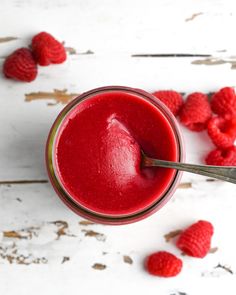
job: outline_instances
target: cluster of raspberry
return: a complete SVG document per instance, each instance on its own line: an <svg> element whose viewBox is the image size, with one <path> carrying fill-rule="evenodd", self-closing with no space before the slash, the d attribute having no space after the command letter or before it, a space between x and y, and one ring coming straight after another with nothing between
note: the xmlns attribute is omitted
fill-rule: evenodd
<svg viewBox="0 0 236 295"><path fill-rule="evenodd" d="M41 32L33 37L31 43L30 48L23 47L16 50L7 57L3 65L3 72L6 77L12 79L25 82L31 82L36 79L38 72L38 65L43 66L47 66L51 64L58 64L63 63L66 59L66 52L64 46L50 34L45 32Z"/></svg>
<svg viewBox="0 0 236 295"><path fill-rule="evenodd" d="M211 245L211 241L214 231L213 225L209 221L200 220L187 228L181 232L176 242L176 246L186 255L197 258L204 258L208 253L210 249ZM171 253L166 251L160 251L152 254L148 256L145 262L145 265L148 272L153 275L163 277L173 277L177 275L181 272L183 264L182 260Z"/></svg>
<svg viewBox="0 0 236 295"><path fill-rule="evenodd" d="M236 147L233 145L236 138L236 96L234 88L230 87L225 87L212 94L210 97L203 93L197 92L189 94L184 102L182 95L176 91L170 90L157 91L153 93L155 97L162 101L171 111L176 117L178 116L181 123L187 128L192 131L198 132L206 130L211 140L216 147L216 149L212 151L206 156L205 161L207 165L232 166L236 166Z"/></svg>

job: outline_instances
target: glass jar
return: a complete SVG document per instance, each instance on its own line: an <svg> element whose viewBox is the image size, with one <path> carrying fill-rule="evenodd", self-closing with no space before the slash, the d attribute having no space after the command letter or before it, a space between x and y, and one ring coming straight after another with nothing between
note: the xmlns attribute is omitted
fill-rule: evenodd
<svg viewBox="0 0 236 295"><path fill-rule="evenodd" d="M50 130L46 146L46 164L50 182L60 198L69 208L79 215L94 222L113 225L117 225L126 224L138 221L147 217L161 208L171 197L177 188L181 178L182 173L180 171L176 171L172 180L161 196L160 196L149 206L139 210L140 211L134 213L117 215L100 213L85 207L85 206L74 200L60 180L55 163L55 150L59 132L64 120L77 105L86 100L95 96L95 95L115 91L132 94L147 101L157 108L164 116L169 123L174 134L177 145L177 161L182 162L184 159L184 150L182 137L179 128L178 123L173 115L166 106L152 95L144 91L143 90L120 86L108 86L91 90L82 94L69 103L59 114Z"/></svg>

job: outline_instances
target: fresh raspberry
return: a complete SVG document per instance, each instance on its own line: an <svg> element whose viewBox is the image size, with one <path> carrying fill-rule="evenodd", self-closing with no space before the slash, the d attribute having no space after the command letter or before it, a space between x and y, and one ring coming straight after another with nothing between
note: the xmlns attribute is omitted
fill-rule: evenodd
<svg viewBox="0 0 236 295"><path fill-rule="evenodd" d="M168 252L164 251L160 251L154 253L147 257L146 261L146 265L147 271L151 274L155 276L164 277L168 278L169 277L173 277L177 276L180 272L182 268L183 264L181 259L178 258L174 255Z"/></svg>
<svg viewBox="0 0 236 295"><path fill-rule="evenodd" d="M205 160L206 164L210 165L223 166L236 166L236 147L234 146L228 148L223 150L219 149L214 150L210 152L207 156Z"/></svg>
<svg viewBox="0 0 236 295"><path fill-rule="evenodd" d="M214 112L219 115L227 115L227 114L236 116L236 97L234 89L230 87L226 87L219 90L219 91L214 94L213 94L211 102L211 107L213 111Z"/></svg>
<svg viewBox="0 0 236 295"><path fill-rule="evenodd" d="M207 128L209 136L214 144L218 147L222 149L232 146L236 138L236 118L234 117L222 118L224 117L214 117L209 120Z"/></svg>
<svg viewBox="0 0 236 295"><path fill-rule="evenodd" d="M177 116L183 104L183 99L180 93L177 92L172 90L163 90L161 91L157 91L153 93L153 95L164 103L170 110L175 116Z"/></svg>
<svg viewBox="0 0 236 295"><path fill-rule="evenodd" d="M175 276L179 274L182 268L182 260L178 258L174 255L168 252L164 251L160 251L152 254L147 258L146 263L146 267L149 273L156 276L167 277L171 277Z"/></svg>
<svg viewBox="0 0 236 295"><path fill-rule="evenodd" d="M185 125L188 128L193 131L201 131L205 129L208 121L211 117L212 113L211 112L210 104L209 104L207 95L206 95L202 93L196 92L189 95L180 113L180 120L184 126Z"/></svg>
<svg viewBox="0 0 236 295"><path fill-rule="evenodd" d="M186 254L190 256L195 257L202 258L206 256L210 249L212 234L213 236L214 229L211 223L207 221L205 221L201 220L193 224L182 232L179 237L176 244L178 248Z"/></svg>
<svg viewBox="0 0 236 295"><path fill-rule="evenodd" d="M66 52L64 47L63 44L56 40L53 36L48 33L44 32L41 32L33 37L32 42L32 48L35 59L38 63L38 64L42 66L46 66L50 64L58 64L63 63L66 59Z"/></svg>
<svg viewBox="0 0 236 295"><path fill-rule="evenodd" d="M6 58L4 63L3 66L3 72L6 77L21 81L30 82L34 80L36 78L37 74L37 66L33 58L32 54L30 50L26 48L21 48L15 51Z"/></svg>

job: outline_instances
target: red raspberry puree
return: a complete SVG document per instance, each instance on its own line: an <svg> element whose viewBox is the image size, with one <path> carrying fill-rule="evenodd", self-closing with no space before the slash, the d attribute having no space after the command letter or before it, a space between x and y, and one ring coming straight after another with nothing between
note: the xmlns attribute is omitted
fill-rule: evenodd
<svg viewBox="0 0 236 295"><path fill-rule="evenodd" d="M118 90L96 94L84 100L75 106L65 117L60 127L54 147L54 161L57 176L65 190L75 202L88 209L103 214L114 215L131 214L142 210L157 201L169 187L176 173L174 170L162 168L141 168L141 147L147 155L161 159L177 161L179 160L176 136L169 122L160 110L142 97L131 93Z"/></svg>

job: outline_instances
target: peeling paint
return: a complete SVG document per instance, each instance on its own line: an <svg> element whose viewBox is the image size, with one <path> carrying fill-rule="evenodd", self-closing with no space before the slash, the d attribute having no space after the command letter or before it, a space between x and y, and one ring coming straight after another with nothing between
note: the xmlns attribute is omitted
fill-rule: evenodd
<svg viewBox="0 0 236 295"><path fill-rule="evenodd" d="M124 255L123 257L123 261L128 264L133 264L133 261L131 257L127 255Z"/></svg>
<svg viewBox="0 0 236 295"><path fill-rule="evenodd" d="M16 40L19 39L17 37L13 37L9 36L10 37L0 37L0 43L4 43Z"/></svg>
<svg viewBox="0 0 236 295"><path fill-rule="evenodd" d="M234 70L236 69L236 61L234 62L229 63L231 64L231 69Z"/></svg>
<svg viewBox="0 0 236 295"><path fill-rule="evenodd" d="M66 52L71 55L73 55L77 54L76 49L72 47L65 47Z"/></svg>
<svg viewBox="0 0 236 295"><path fill-rule="evenodd" d="M214 247L210 249L208 253L213 254L217 252L218 251L218 247Z"/></svg>
<svg viewBox="0 0 236 295"><path fill-rule="evenodd" d="M57 236L57 240L60 239L61 235L62 236L77 237L73 234L71 234L68 232L69 226L67 222L62 220L57 220L59 221L54 221L49 223L56 225L58 228L58 230L56 232Z"/></svg>
<svg viewBox="0 0 236 295"><path fill-rule="evenodd" d="M99 263L95 263L92 267L93 269L98 270L102 270L106 269L106 265Z"/></svg>
<svg viewBox="0 0 236 295"><path fill-rule="evenodd" d="M192 183L188 182L189 183L180 183L178 186L179 189L185 189L192 188Z"/></svg>
<svg viewBox="0 0 236 295"><path fill-rule="evenodd" d="M4 238L13 239L32 239L33 236L37 236L37 231L41 228L39 227L30 227L23 229L16 231L17 230L3 231L3 236Z"/></svg>
<svg viewBox="0 0 236 295"><path fill-rule="evenodd" d="M25 238L27 237L23 237L19 232L13 231L4 231L3 233L3 237L8 238L15 238L20 239Z"/></svg>
<svg viewBox="0 0 236 295"><path fill-rule="evenodd" d="M64 47L66 51L69 55L90 55L95 53L91 50L89 48L87 51L83 52L77 52L77 51L74 47L66 46ZM63 44L64 46L65 42L63 42Z"/></svg>
<svg viewBox="0 0 236 295"><path fill-rule="evenodd" d="M79 222L79 225L86 226L90 225L94 225L95 223L91 221L87 220L83 220Z"/></svg>
<svg viewBox="0 0 236 295"><path fill-rule="evenodd" d="M171 231L168 233L164 235L165 241L167 242L171 241L171 240L179 235L179 234L183 231L179 229L177 230Z"/></svg>
<svg viewBox="0 0 236 295"><path fill-rule="evenodd" d="M195 65L219 65L227 63L227 62L221 59L215 58L206 58L208 59L198 60L192 61L191 63Z"/></svg>
<svg viewBox="0 0 236 295"><path fill-rule="evenodd" d="M79 95L78 93L67 93L67 89L62 90L54 89L54 91L52 92L43 92L41 91L37 92L33 92L26 94L25 95L25 100L26 102L30 102L36 100L46 100L51 99L49 100L54 100L55 102L54 104L50 103L47 104L51 106L59 103L64 104L66 104Z"/></svg>
<svg viewBox="0 0 236 295"><path fill-rule="evenodd" d="M106 239L106 236L104 234L96 232L92 230L84 230L86 229L82 230L82 232L84 232L85 237L94 237L99 241L103 241L103 243Z"/></svg>
<svg viewBox="0 0 236 295"><path fill-rule="evenodd" d="M201 15L203 15L203 13L201 12L197 12L199 13L193 13L191 17L185 19L186 22L192 21L193 20L197 17Z"/></svg>
<svg viewBox="0 0 236 295"><path fill-rule="evenodd" d="M66 256L64 256L62 260L61 264L65 264L64 263L69 261L70 259L70 257Z"/></svg>
<svg viewBox="0 0 236 295"><path fill-rule="evenodd" d="M44 222L36 226L32 226L21 229L5 230L0 233L0 263L21 264L29 265L32 264L41 264L56 261L61 264L69 260L71 253L66 252L65 244L68 238L75 237L73 240L74 246L81 242L80 238L70 232L68 223L63 220L57 220L52 222ZM54 250L54 244L61 249L60 256L55 257ZM62 236L66 238L61 239Z"/></svg>
<svg viewBox="0 0 236 295"><path fill-rule="evenodd" d="M21 264L25 265L36 264L44 264L48 263L48 259L44 257L35 257L30 253L26 255L26 254L19 253L17 246L14 242L13 244L5 246L1 245L0 248L0 259L9 263L10 264Z"/></svg>
<svg viewBox="0 0 236 295"><path fill-rule="evenodd" d="M196 65L203 65L210 66L226 64L230 64L232 70L236 69L236 57L223 58L211 57L213 58L209 58L197 60L192 61L191 64Z"/></svg>

